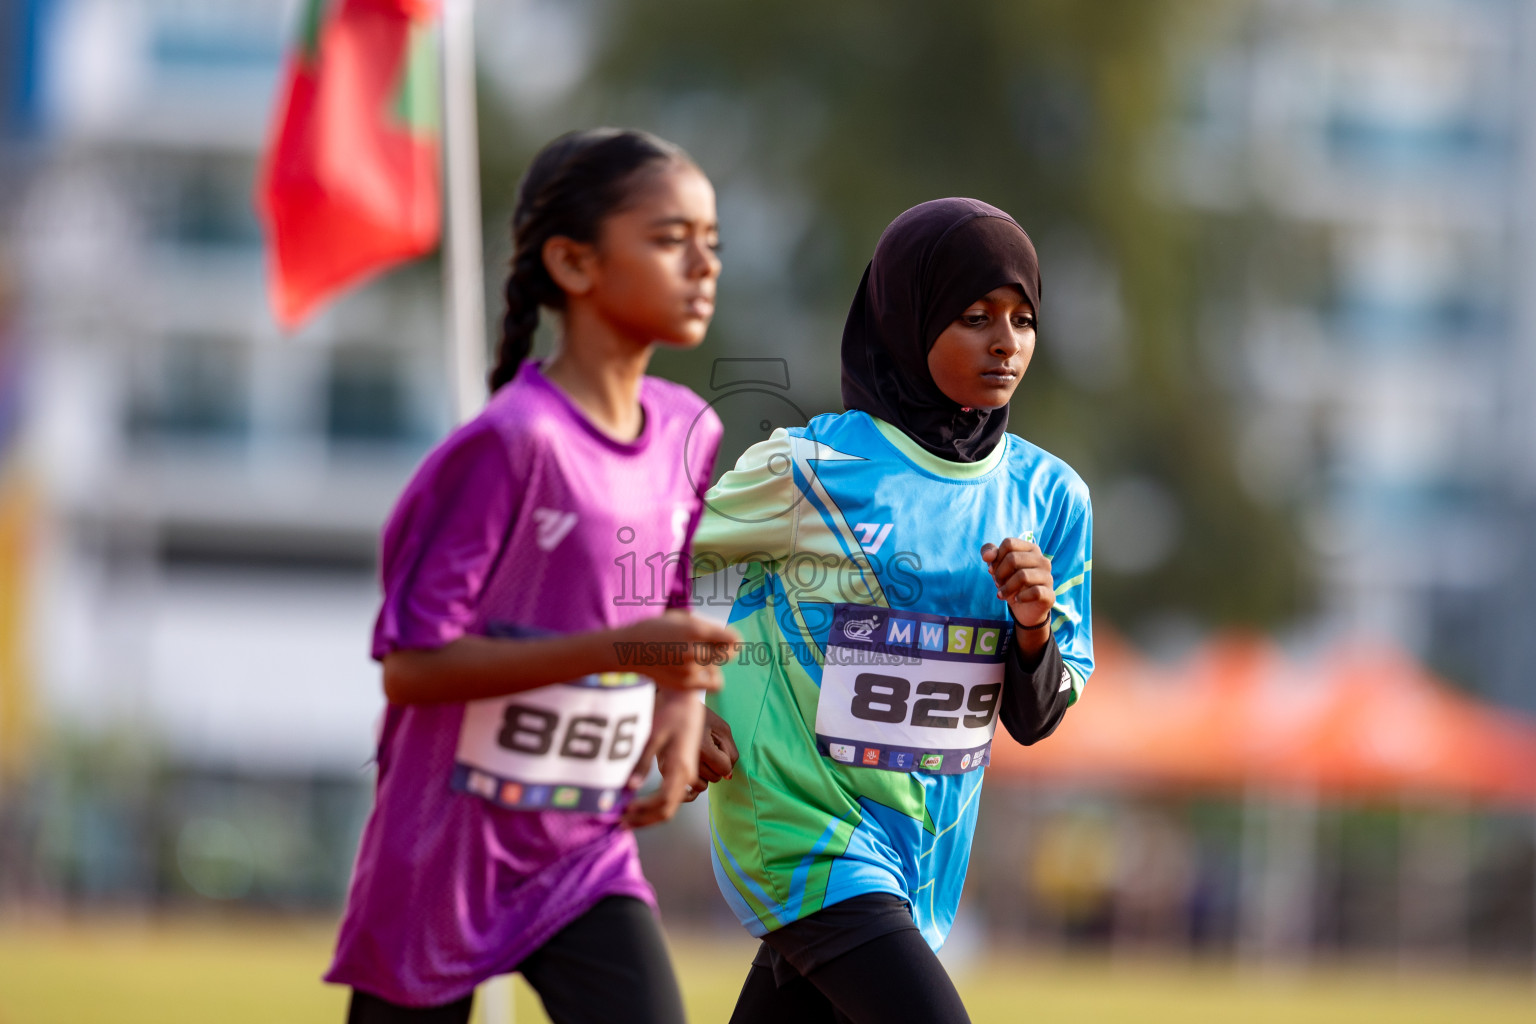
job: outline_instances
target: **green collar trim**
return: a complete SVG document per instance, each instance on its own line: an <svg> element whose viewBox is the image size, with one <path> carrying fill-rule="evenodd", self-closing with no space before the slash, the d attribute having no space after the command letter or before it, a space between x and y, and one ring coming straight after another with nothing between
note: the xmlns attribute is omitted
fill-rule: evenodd
<svg viewBox="0 0 1536 1024"><path fill-rule="evenodd" d="M940 458L918 445L898 428L871 414L870 419L880 433L900 454L919 468L933 475L949 479L967 480L979 478L991 472L1003 460L1008 443L1006 435L982 461L971 463L961 463Z"/></svg>

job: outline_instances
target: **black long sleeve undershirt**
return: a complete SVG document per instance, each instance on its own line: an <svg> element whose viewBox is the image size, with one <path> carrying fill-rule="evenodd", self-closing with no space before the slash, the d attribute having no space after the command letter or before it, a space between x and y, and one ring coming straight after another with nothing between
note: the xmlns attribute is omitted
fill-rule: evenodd
<svg viewBox="0 0 1536 1024"><path fill-rule="evenodd" d="M1028 746L1050 735L1060 723L1069 704L1072 693L1070 685L1063 689L1063 681L1067 678L1059 649L1052 634L1034 659L1026 659L1018 643L1013 643L1005 665L1004 682L999 711L1000 720L1011 736L1022 745Z"/></svg>

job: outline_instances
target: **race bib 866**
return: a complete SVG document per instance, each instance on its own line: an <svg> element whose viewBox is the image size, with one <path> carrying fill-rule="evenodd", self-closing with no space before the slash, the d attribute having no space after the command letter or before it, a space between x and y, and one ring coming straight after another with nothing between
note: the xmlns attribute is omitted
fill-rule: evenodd
<svg viewBox="0 0 1536 1024"><path fill-rule="evenodd" d="M995 727L1011 630L1006 621L949 617L855 605L836 605L827 645L816 721L817 747L822 754L843 765L907 772L964 773L987 765Z"/></svg>
<svg viewBox="0 0 1536 1024"><path fill-rule="evenodd" d="M624 788L651 732L655 688L650 679L631 673L605 673L496 698L466 703L456 750L451 789L479 796L505 807L522 810L559 810L604 814L619 808L629 793ZM518 627L503 626L491 631L493 636L539 635Z"/></svg>
<svg viewBox="0 0 1536 1024"><path fill-rule="evenodd" d="M457 748L453 787L514 809L565 810L602 813L616 809L625 794L624 787L650 734L655 686L647 679L629 673L590 677L576 682L541 687L508 697L467 703Z"/></svg>

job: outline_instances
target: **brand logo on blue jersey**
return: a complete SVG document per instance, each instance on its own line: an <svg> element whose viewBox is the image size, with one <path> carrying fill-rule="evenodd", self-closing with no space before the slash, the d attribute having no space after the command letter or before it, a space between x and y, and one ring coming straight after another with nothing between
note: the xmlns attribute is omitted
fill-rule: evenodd
<svg viewBox="0 0 1536 1024"><path fill-rule="evenodd" d="M868 554L875 554L879 552L885 541L893 529L893 523L857 523L853 528L863 535L860 539L861 546Z"/></svg>

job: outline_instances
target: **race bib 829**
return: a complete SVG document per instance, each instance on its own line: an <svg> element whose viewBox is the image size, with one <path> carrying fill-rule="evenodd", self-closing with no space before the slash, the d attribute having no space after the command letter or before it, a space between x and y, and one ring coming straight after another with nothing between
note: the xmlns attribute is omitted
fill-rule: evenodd
<svg viewBox="0 0 1536 1024"><path fill-rule="evenodd" d="M989 761L1012 630L1006 621L949 617L856 605L836 604L826 649L816 723L818 750L840 764L895 771L958 774L985 766Z"/></svg>

